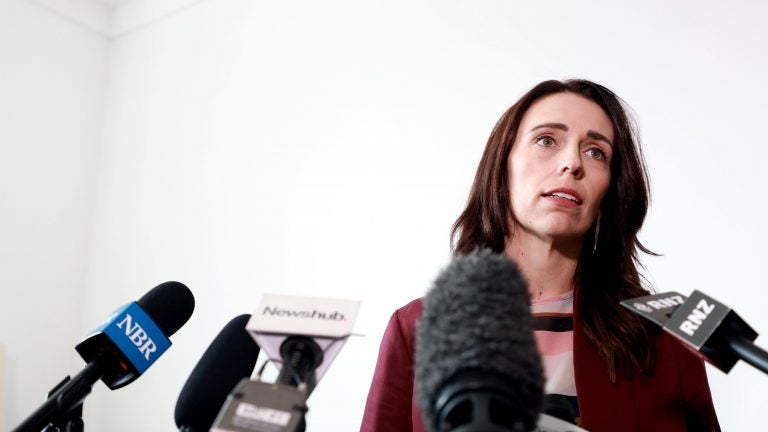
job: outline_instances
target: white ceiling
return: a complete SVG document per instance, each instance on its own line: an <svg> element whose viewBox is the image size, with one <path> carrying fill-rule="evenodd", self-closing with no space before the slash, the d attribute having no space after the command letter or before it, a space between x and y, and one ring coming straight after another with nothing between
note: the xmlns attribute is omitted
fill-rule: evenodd
<svg viewBox="0 0 768 432"><path fill-rule="evenodd" d="M79 26L109 39L117 38L143 25L171 15L177 11L201 2L203 0L26 0L30 3L48 10L56 15L69 21ZM130 4L132 7L124 7Z"/></svg>

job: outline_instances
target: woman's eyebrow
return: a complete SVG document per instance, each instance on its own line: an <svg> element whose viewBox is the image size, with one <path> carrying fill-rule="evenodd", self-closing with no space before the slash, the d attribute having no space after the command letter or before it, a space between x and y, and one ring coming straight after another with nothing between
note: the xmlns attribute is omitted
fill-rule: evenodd
<svg viewBox="0 0 768 432"><path fill-rule="evenodd" d="M608 138L601 134L597 132L589 130L587 134L588 137L596 140L603 141L612 147L613 147L613 144Z"/></svg>
<svg viewBox="0 0 768 432"><path fill-rule="evenodd" d="M542 128L550 128L559 129L564 131L568 131L568 126L564 124L560 123L545 123L534 127L529 131L533 131Z"/></svg>

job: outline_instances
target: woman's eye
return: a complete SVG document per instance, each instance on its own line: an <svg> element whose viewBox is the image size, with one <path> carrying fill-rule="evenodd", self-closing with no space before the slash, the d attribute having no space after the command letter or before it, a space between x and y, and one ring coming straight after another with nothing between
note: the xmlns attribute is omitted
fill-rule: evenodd
<svg viewBox="0 0 768 432"><path fill-rule="evenodd" d="M542 137L538 137L535 141L536 144L545 147L549 147L554 146L555 142L553 138L548 136L540 136Z"/></svg>
<svg viewBox="0 0 768 432"><path fill-rule="evenodd" d="M591 157L592 157L598 160L605 160L607 159L605 153L601 150L598 148L594 148L594 147L587 150L587 154Z"/></svg>

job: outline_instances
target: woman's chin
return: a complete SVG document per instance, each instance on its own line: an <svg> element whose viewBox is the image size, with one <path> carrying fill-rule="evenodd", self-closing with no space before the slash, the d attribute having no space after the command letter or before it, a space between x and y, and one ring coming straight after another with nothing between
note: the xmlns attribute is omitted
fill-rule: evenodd
<svg viewBox="0 0 768 432"><path fill-rule="evenodd" d="M552 223L554 224L549 224L543 227L540 233L541 237L550 238L559 241L581 241L586 231L584 227L577 226L570 223Z"/></svg>

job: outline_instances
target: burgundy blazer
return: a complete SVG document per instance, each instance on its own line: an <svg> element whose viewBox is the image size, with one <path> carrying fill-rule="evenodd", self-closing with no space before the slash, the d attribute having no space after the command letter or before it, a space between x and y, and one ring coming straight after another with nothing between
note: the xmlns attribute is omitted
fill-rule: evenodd
<svg viewBox="0 0 768 432"><path fill-rule="evenodd" d="M629 380L620 377L615 384L610 382L602 361L584 334L578 317L574 315L574 371L582 427L592 432L611 431L720 431L702 360L664 333L656 337L657 361L654 377ZM421 299L417 299L394 312L384 333L360 431L369 432L422 432L426 430L422 422L421 411L416 402L414 372L415 327L423 308Z"/></svg>

